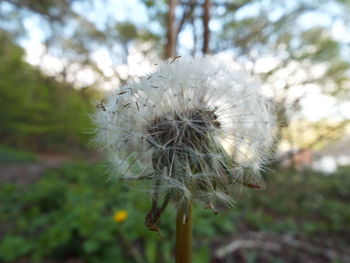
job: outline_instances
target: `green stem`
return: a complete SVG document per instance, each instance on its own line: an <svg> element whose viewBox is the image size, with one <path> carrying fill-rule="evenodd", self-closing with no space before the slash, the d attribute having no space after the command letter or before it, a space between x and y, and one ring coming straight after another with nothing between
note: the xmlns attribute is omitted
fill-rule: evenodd
<svg viewBox="0 0 350 263"><path fill-rule="evenodd" d="M176 263L192 263L192 203L190 202L185 205L180 205L177 212L176 227L176 253L175 257L176 259Z"/></svg>

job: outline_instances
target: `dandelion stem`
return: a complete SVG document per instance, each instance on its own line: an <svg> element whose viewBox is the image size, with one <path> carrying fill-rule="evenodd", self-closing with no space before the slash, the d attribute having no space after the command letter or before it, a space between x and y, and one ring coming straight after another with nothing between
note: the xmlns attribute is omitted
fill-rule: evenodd
<svg viewBox="0 0 350 263"><path fill-rule="evenodd" d="M176 253L175 257L176 259L176 263L192 263L192 204L193 203L189 202L184 205L180 205L177 211L176 228Z"/></svg>

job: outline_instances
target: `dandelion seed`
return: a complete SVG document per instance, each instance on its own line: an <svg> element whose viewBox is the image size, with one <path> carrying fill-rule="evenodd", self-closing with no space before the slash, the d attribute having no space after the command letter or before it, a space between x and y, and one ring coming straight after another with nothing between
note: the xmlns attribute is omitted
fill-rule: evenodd
<svg viewBox="0 0 350 263"><path fill-rule="evenodd" d="M132 89L133 93L125 93L118 90L108 96L95 115L96 133L95 141L106 153L112 168L118 171L126 182L140 179L141 185L153 195L151 208L146 217L145 225L152 230L156 230L161 216L169 201L173 201L178 206L191 200L196 200L202 203L204 207L215 210L215 203L220 200L229 205L233 205L234 185L242 185L256 189L261 188L261 180L259 172L269 159L270 148L274 140L273 132L274 120L271 104L260 94L259 87L243 72L233 70L213 57L193 59L178 59L160 64L158 70L152 74L160 78L146 78L128 83L126 87ZM115 103L117 97L120 103Z"/></svg>

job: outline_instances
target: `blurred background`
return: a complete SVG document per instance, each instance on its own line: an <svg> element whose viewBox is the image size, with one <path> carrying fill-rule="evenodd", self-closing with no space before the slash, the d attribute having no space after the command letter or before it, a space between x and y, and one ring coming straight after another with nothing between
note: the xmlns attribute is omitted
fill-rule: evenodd
<svg viewBox="0 0 350 263"><path fill-rule="evenodd" d="M278 122L277 134L280 139L276 144L276 159L264 175L267 187L261 191L243 189L237 196L236 209L221 208L217 216L197 206L194 212L194 262L324 262L341 263L350 262L350 112L350 31L349 22L350 2L345 0L302 0L288 1L266 0L84 0L0 0L0 262L123 262L152 263L173 262L175 209L169 206L161 222L161 237L143 227L143 219L150 206L150 197L122 185L108 173L100 155L89 146L92 128L89 117L106 92L151 71L160 59L178 56L200 56L214 54L241 65L261 82L265 95L276 104Z"/></svg>

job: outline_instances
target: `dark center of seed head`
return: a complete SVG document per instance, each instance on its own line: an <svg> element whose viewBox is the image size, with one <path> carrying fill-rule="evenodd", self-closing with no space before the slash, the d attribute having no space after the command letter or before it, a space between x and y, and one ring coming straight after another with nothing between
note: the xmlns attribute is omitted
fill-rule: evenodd
<svg viewBox="0 0 350 263"><path fill-rule="evenodd" d="M207 140L206 135L215 128L219 128L221 124L213 110L192 109L186 112L182 112L181 114L168 114L155 118L147 129L150 135L149 142L152 144L165 147L189 147L191 148L199 143L203 143Z"/></svg>

